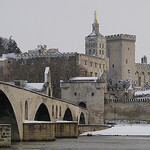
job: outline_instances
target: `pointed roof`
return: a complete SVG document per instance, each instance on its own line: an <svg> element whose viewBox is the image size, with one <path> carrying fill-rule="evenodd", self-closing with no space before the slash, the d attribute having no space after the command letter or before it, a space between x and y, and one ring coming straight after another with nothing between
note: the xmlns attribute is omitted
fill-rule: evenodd
<svg viewBox="0 0 150 150"><path fill-rule="evenodd" d="M99 24L97 18L97 13L95 10L94 15L94 21L92 25L92 33L87 36L88 37L95 37L99 36L104 37L99 31Z"/></svg>

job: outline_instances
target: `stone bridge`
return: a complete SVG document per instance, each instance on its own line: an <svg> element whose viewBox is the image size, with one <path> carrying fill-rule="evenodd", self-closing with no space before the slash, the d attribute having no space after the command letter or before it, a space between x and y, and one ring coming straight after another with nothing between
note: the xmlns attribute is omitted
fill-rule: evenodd
<svg viewBox="0 0 150 150"><path fill-rule="evenodd" d="M49 121L54 122L57 120L78 121L79 124L87 124L88 122L88 117L87 110L81 108L76 105L60 99L54 98L38 93L16 86L8 84L4 82L0 82L0 124L11 124L12 134L12 140L17 141L23 140L23 124L26 120Z"/></svg>

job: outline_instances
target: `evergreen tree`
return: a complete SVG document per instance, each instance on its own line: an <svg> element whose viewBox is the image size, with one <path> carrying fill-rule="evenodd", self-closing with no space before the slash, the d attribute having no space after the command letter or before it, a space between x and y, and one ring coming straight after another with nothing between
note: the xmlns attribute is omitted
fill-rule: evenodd
<svg viewBox="0 0 150 150"><path fill-rule="evenodd" d="M5 49L3 44L3 40L0 36L0 55L1 57L3 53L4 54L5 53Z"/></svg>
<svg viewBox="0 0 150 150"><path fill-rule="evenodd" d="M14 41L16 40L11 39L11 38L10 36L8 43L8 53L21 53L20 49L18 47L16 42Z"/></svg>

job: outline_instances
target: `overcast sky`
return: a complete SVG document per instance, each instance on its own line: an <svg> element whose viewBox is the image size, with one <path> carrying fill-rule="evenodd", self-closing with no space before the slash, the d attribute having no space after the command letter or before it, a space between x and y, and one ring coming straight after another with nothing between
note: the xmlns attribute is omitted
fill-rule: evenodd
<svg viewBox="0 0 150 150"><path fill-rule="evenodd" d="M35 49L39 44L46 45L50 48L58 48L60 52L75 52L84 53L84 40L87 35L91 33L92 29L92 25L94 16L94 12L96 9L98 16L98 21L100 25L100 31L104 36L108 35L117 34L127 34L136 35L136 62L140 62L140 58L145 55L148 57L148 61L150 62L150 0L0 0L0 36L7 38L12 37L17 43L22 52L27 51L31 49Z"/></svg>

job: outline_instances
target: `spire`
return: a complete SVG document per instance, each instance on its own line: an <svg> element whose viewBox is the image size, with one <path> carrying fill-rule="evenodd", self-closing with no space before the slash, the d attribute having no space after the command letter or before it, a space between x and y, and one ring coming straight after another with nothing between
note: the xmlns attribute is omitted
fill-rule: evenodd
<svg viewBox="0 0 150 150"><path fill-rule="evenodd" d="M101 34L99 32L99 24L97 20L97 12L95 10L94 15L94 23L92 25L93 30L92 33L97 35Z"/></svg>
<svg viewBox="0 0 150 150"><path fill-rule="evenodd" d="M97 12L95 10L94 15L94 23L98 23L97 20Z"/></svg>

